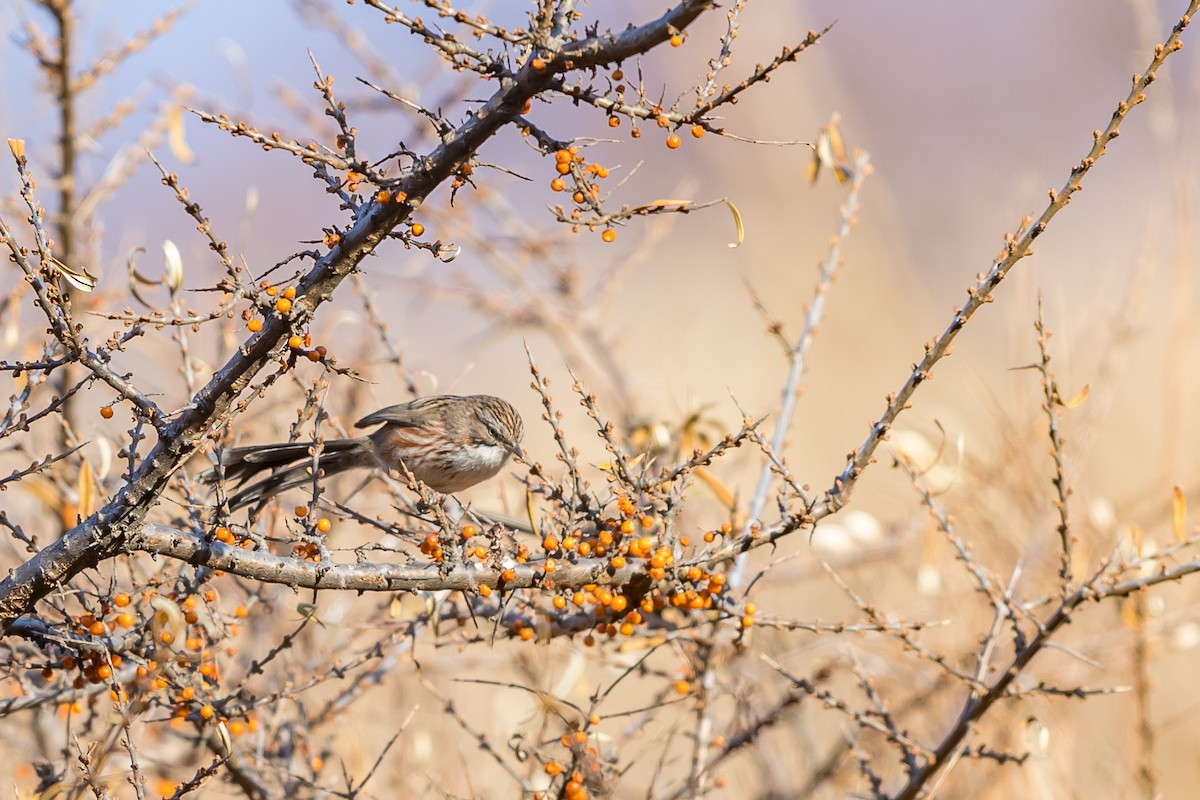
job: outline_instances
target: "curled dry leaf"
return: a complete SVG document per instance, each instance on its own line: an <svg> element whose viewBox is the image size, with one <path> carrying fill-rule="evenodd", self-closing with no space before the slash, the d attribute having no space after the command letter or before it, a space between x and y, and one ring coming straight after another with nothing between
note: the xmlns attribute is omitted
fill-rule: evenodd
<svg viewBox="0 0 1200 800"><path fill-rule="evenodd" d="M181 255L179 250L172 240L166 238L162 245L165 267L165 281L171 293L176 294L183 282L184 269Z"/></svg>
<svg viewBox="0 0 1200 800"><path fill-rule="evenodd" d="M743 218L738 209L731 200L727 198L722 199L731 212L734 219L736 231L736 238L734 242L728 244L728 247L733 248L739 247L744 241L744 225Z"/></svg>
<svg viewBox="0 0 1200 800"><path fill-rule="evenodd" d="M25 157L25 141L22 139L13 139L11 138L7 140L9 148L13 155L18 160L23 160Z"/></svg>
<svg viewBox="0 0 1200 800"><path fill-rule="evenodd" d="M81 518L88 518L95 512L97 503L97 486L94 471L86 458L81 463L77 482L78 504L77 512Z"/></svg>
<svg viewBox="0 0 1200 800"><path fill-rule="evenodd" d="M186 141L185 134L183 112L183 106L173 105L167 110L166 119L168 134L168 145L173 155L185 164L192 164L195 160L193 152Z"/></svg>
<svg viewBox="0 0 1200 800"><path fill-rule="evenodd" d="M1079 393L1070 399L1060 404L1067 409L1075 409L1082 405L1086 400L1090 392L1090 384L1084 386Z"/></svg>
<svg viewBox="0 0 1200 800"><path fill-rule="evenodd" d="M156 610L151 620L151 628L155 641L159 643L168 644L179 642L185 630L185 616L180 606L168 598L161 595L153 595L148 602ZM168 640L164 641L163 633L169 634Z"/></svg>
<svg viewBox="0 0 1200 800"><path fill-rule="evenodd" d="M97 278L88 272L86 268L74 268L67 265L56 258L50 257L50 263L61 276L72 286L80 291L89 293L95 290L97 283Z"/></svg>

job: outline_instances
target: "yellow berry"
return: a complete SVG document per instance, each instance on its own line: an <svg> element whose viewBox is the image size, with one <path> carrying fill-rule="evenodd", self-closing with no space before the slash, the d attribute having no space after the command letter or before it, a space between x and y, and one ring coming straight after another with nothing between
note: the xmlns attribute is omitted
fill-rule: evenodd
<svg viewBox="0 0 1200 800"><path fill-rule="evenodd" d="M683 41L683 37L678 34L674 34L670 36L669 42L672 47L678 47L682 45Z"/></svg>
<svg viewBox="0 0 1200 800"><path fill-rule="evenodd" d="M320 518L316 524L316 529L322 533L328 533L332 527L332 522L327 518Z"/></svg>

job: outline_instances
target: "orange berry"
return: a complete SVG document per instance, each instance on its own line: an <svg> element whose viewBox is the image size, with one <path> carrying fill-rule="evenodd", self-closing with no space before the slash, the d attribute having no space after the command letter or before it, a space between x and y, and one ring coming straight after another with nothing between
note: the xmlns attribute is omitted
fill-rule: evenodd
<svg viewBox="0 0 1200 800"><path fill-rule="evenodd" d="M754 616L757 612L757 607L755 603L751 602L745 604L744 609L744 613L748 616Z"/></svg>
<svg viewBox="0 0 1200 800"><path fill-rule="evenodd" d="M565 608L567 604L566 598L560 595L554 597L552 603L556 609L561 610Z"/></svg>
<svg viewBox="0 0 1200 800"><path fill-rule="evenodd" d="M551 189L556 192L560 192L565 190L565 182L560 178L554 178L549 185Z"/></svg>
<svg viewBox="0 0 1200 800"><path fill-rule="evenodd" d="M612 611L619 613L624 611L626 609L628 602L627 598L622 595L614 595L609 606Z"/></svg>
<svg viewBox="0 0 1200 800"><path fill-rule="evenodd" d="M678 47L682 45L683 41L683 37L678 34L674 34L670 36L669 42L672 47Z"/></svg>
<svg viewBox="0 0 1200 800"><path fill-rule="evenodd" d="M299 335L292 335L288 341L288 348L295 350L300 349L303 345L303 338Z"/></svg>
<svg viewBox="0 0 1200 800"><path fill-rule="evenodd" d="M690 692L691 688L690 683L684 680L679 680L674 684L674 688L677 694L686 695Z"/></svg>
<svg viewBox="0 0 1200 800"><path fill-rule="evenodd" d="M232 720L228 727L232 736L239 736L245 733L247 725L241 720Z"/></svg>
<svg viewBox="0 0 1200 800"><path fill-rule="evenodd" d="M278 298L275 305L277 312L285 314L291 311L292 305L292 301L287 298Z"/></svg>
<svg viewBox="0 0 1200 800"><path fill-rule="evenodd" d="M541 71L546 68L546 63L541 57L536 57L531 60L530 64L534 70Z"/></svg>
<svg viewBox="0 0 1200 800"><path fill-rule="evenodd" d="M692 126L691 131L692 136L697 139L702 138L705 134L705 129L701 124L697 124Z"/></svg>
<svg viewBox="0 0 1200 800"><path fill-rule="evenodd" d="M293 299L296 295L296 291L295 287L289 287L285 288L282 296L288 299Z"/></svg>
<svg viewBox="0 0 1200 800"><path fill-rule="evenodd" d="M88 631L94 636L102 636L108 630L102 621L96 620L88 627Z"/></svg>
<svg viewBox="0 0 1200 800"><path fill-rule="evenodd" d="M626 559L622 556L619 555L611 557L610 564L612 568L618 570L624 568L626 565Z"/></svg>
<svg viewBox="0 0 1200 800"><path fill-rule="evenodd" d="M135 623L135 617L130 613L126 612L119 614L116 618L116 622L118 626L126 628L132 627Z"/></svg>
<svg viewBox="0 0 1200 800"><path fill-rule="evenodd" d="M575 203L582 205L585 201L585 195L581 191L577 191L573 194L572 198Z"/></svg>
<svg viewBox="0 0 1200 800"><path fill-rule="evenodd" d="M278 287L274 286L268 286L265 291L268 296L275 296L278 292Z"/></svg>
<svg viewBox="0 0 1200 800"><path fill-rule="evenodd" d="M411 231L413 235L418 237L423 235L425 231L425 227L422 223L416 222L411 226Z"/></svg>
<svg viewBox="0 0 1200 800"><path fill-rule="evenodd" d="M263 325L260 319L250 319L247 324L247 328L251 333L256 333L262 330Z"/></svg>
<svg viewBox="0 0 1200 800"><path fill-rule="evenodd" d="M676 149L681 145L681 140L678 135L673 133L674 134L669 135L666 141L666 146L670 149Z"/></svg>
<svg viewBox="0 0 1200 800"><path fill-rule="evenodd" d="M477 526L470 524L463 526L462 533L462 537L465 539L470 539L478 534L478 530Z"/></svg>
<svg viewBox="0 0 1200 800"><path fill-rule="evenodd" d="M183 701L189 701L194 698L195 692L194 688L189 686L182 689L180 693L180 699Z"/></svg>
<svg viewBox="0 0 1200 800"><path fill-rule="evenodd" d="M96 673L97 677L101 680L108 680L112 675L112 668L107 664L102 664L97 668Z"/></svg>
<svg viewBox="0 0 1200 800"><path fill-rule="evenodd" d="M100 414L103 419L110 419L114 416L114 412L111 406L103 406L100 410Z"/></svg>
<svg viewBox="0 0 1200 800"><path fill-rule="evenodd" d="M125 607L129 605L131 601L131 599L129 595L125 593L119 593L114 598L114 604L118 607Z"/></svg>
<svg viewBox="0 0 1200 800"><path fill-rule="evenodd" d="M297 505L294 509L294 516L298 518L305 518L308 514L309 510L307 505Z"/></svg>
<svg viewBox="0 0 1200 800"><path fill-rule="evenodd" d="M532 628L525 627L520 630L518 634L521 639L525 641L531 641L534 637L534 632Z"/></svg>
<svg viewBox="0 0 1200 800"><path fill-rule="evenodd" d="M215 714L215 709L210 705L204 705L200 710L200 716L205 719L211 719Z"/></svg>
<svg viewBox="0 0 1200 800"><path fill-rule="evenodd" d="M612 75L612 79L616 81L623 80L624 76L623 71L619 69L613 71Z"/></svg>
<svg viewBox="0 0 1200 800"><path fill-rule="evenodd" d="M586 602L586 598L585 594L581 591L576 591L572 597L572 603L578 606L582 606Z"/></svg>
<svg viewBox="0 0 1200 800"><path fill-rule="evenodd" d="M614 128L619 127L620 123L620 117L614 115L607 118L609 127Z"/></svg>
<svg viewBox="0 0 1200 800"><path fill-rule="evenodd" d="M245 605L239 604L235 609L234 613L235 617L240 618L246 618L248 615L248 609Z"/></svg>
<svg viewBox="0 0 1200 800"><path fill-rule="evenodd" d="M572 153L567 149L559 149L554 154L556 163L566 163L572 161Z"/></svg>
<svg viewBox="0 0 1200 800"><path fill-rule="evenodd" d="M610 228L603 231L601 237L602 241L606 243L613 243L616 239L616 232Z"/></svg>
<svg viewBox="0 0 1200 800"><path fill-rule="evenodd" d="M551 551L559 549L559 540L554 536L549 534L544 537L542 544L545 551Z"/></svg>
<svg viewBox="0 0 1200 800"><path fill-rule="evenodd" d="M332 522L327 518L321 517L316 524L316 529L323 534L329 532L332 527Z"/></svg>
<svg viewBox="0 0 1200 800"><path fill-rule="evenodd" d="M479 591L480 595L484 597L489 597L492 592L491 586L484 584L480 586Z"/></svg>
<svg viewBox="0 0 1200 800"><path fill-rule="evenodd" d="M560 175L564 175L569 174L571 166L569 162L560 162L556 164L556 172Z"/></svg>
<svg viewBox="0 0 1200 800"><path fill-rule="evenodd" d="M544 766L545 773L551 776L557 776L563 772L563 766L556 761L549 761Z"/></svg>

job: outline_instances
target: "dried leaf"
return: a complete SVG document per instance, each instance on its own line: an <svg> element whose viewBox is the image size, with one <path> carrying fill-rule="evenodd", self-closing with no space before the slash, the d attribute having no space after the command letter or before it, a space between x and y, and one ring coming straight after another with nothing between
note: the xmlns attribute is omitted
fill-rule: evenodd
<svg viewBox="0 0 1200 800"><path fill-rule="evenodd" d="M1032 754L1040 757L1045 755L1048 751L1050 740L1049 728L1036 717L1030 716L1025 720L1023 731L1026 748Z"/></svg>
<svg viewBox="0 0 1200 800"><path fill-rule="evenodd" d="M1121 601L1120 613L1123 624L1131 630L1138 630L1141 626L1141 618L1136 603L1130 598L1122 598Z"/></svg>
<svg viewBox="0 0 1200 800"><path fill-rule="evenodd" d="M171 239L165 239L162 245L165 264L165 282L172 294L176 293L183 282L184 270L182 259L179 249Z"/></svg>
<svg viewBox="0 0 1200 800"><path fill-rule="evenodd" d="M12 154L16 159L21 160L25 159L25 141L22 139L13 139L11 138L6 141L8 141L8 145Z"/></svg>
<svg viewBox="0 0 1200 800"><path fill-rule="evenodd" d="M50 257L50 262L61 276L71 285L80 291L89 293L95 290L97 283L97 278L89 273L84 267L78 269L70 267L54 257Z"/></svg>
<svg viewBox="0 0 1200 800"><path fill-rule="evenodd" d="M833 170L836 178L841 185L852 179L854 174L847 156L839 126L840 116L834 112L828 125L822 128L819 134L807 172L807 177L810 184L814 184L819 176L821 167L827 167Z"/></svg>
<svg viewBox="0 0 1200 800"><path fill-rule="evenodd" d="M178 644L185 630L185 615L177 603L160 594L156 594L149 599L149 603L155 610L151 620L151 628L155 642L169 645ZM163 634L169 634L165 640Z"/></svg>
<svg viewBox="0 0 1200 800"><path fill-rule="evenodd" d="M1173 503L1172 528L1174 536L1177 541L1184 541L1188 538L1186 525L1187 507L1187 502L1186 497L1183 491L1178 485L1173 488Z"/></svg>
<svg viewBox="0 0 1200 800"><path fill-rule="evenodd" d="M696 467L693 474L707 486L711 489L718 500L724 507L732 511L735 507L737 502L734 494L710 472L706 469L702 467Z"/></svg>
<svg viewBox="0 0 1200 800"><path fill-rule="evenodd" d="M1083 404L1087 398L1090 392L1090 383L1089 385L1085 385L1079 393L1067 401L1061 403L1062 406L1067 409L1073 409L1077 408Z"/></svg>
<svg viewBox="0 0 1200 800"><path fill-rule="evenodd" d="M739 247L744 241L744 224L742 216L737 208L729 198L723 198L724 202L731 212L734 218L736 233L736 241L728 244L728 247L733 248Z"/></svg>
<svg viewBox="0 0 1200 800"><path fill-rule="evenodd" d="M175 105L168 108L166 116L169 148L175 157L185 164L191 164L195 160L193 152L187 143L185 137L183 107Z"/></svg>
<svg viewBox="0 0 1200 800"><path fill-rule="evenodd" d="M90 463L84 457L81 464L77 482L78 504L77 514L86 519L96 511L97 489L95 475Z"/></svg>

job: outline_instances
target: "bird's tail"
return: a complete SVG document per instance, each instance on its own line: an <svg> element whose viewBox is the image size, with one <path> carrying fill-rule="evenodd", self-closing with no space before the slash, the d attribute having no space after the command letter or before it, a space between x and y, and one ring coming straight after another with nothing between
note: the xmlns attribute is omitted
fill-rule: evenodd
<svg viewBox="0 0 1200 800"><path fill-rule="evenodd" d="M233 510L258 503L288 489L312 483L313 443L291 443L247 446L226 450L221 458L224 478L242 484L265 472L271 473L265 478L242 488L229 499L229 508ZM333 475L353 468L373 465L372 448L369 438L360 438L331 440L323 443L318 462L319 468L324 475ZM216 483L220 472L215 467L199 476L204 483Z"/></svg>

